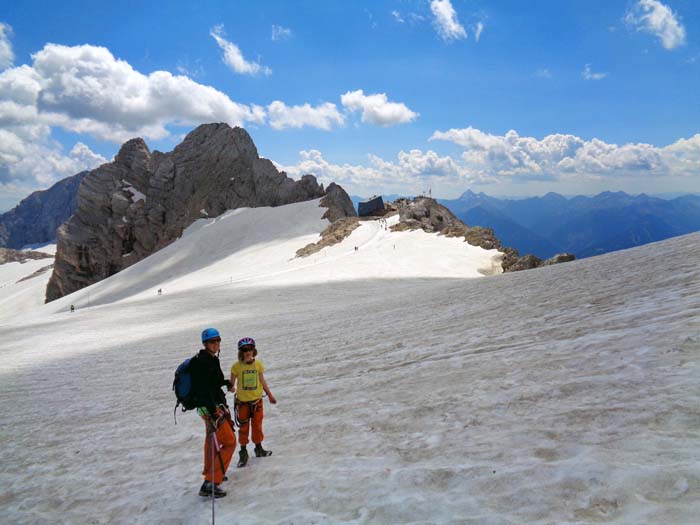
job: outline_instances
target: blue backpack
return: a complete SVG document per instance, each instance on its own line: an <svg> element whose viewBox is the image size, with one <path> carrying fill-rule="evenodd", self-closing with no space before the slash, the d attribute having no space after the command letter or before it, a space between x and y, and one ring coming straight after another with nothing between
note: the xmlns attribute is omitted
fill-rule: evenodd
<svg viewBox="0 0 700 525"><path fill-rule="evenodd" d="M173 389L177 400L174 411L174 416L178 406L182 406L182 411L192 410L199 406L193 385L190 367L192 360L197 358L196 354L194 357L185 360L176 368L173 384Z"/></svg>

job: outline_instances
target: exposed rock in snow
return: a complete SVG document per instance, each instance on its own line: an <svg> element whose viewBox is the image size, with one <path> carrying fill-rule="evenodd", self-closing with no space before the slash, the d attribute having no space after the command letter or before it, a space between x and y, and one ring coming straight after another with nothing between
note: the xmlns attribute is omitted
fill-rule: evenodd
<svg viewBox="0 0 700 525"><path fill-rule="evenodd" d="M25 250L17 250L5 248L0 248L0 264L3 264L11 262L16 262L23 263L29 260L36 260L40 259L53 258L53 255L44 252Z"/></svg>
<svg viewBox="0 0 700 525"><path fill-rule="evenodd" d="M339 243L349 236L354 230L360 226L360 220L356 217L350 217L348 218L338 219L325 229L321 234L321 239L317 242L309 244L303 248L299 249L296 253L296 257L306 257L318 252L324 248Z"/></svg>

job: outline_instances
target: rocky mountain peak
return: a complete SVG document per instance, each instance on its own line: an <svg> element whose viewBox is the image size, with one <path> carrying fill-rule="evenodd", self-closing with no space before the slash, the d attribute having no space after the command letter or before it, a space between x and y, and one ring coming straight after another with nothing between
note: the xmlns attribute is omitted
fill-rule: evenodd
<svg viewBox="0 0 700 525"><path fill-rule="evenodd" d="M121 147L115 158L114 162L118 164L122 165L128 169L142 169L148 167L151 159L151 153L143 138L134 138L124 143Z"/></svg>
<svg viewBox="0 0 700 525"><path fill-rule="evenodd" d="M112 275L144 258L180 237L183 230L199 218L217 216L229 209L244 207L278 206L324 197L322 205L328 208L327 217L331 220L355 214L351 201L342 188L331 184L327 192L312 175L306 175L296 182L277 170L273 163L258 156L257 149L248 133L243 128L233 128L223 123L201 125L194 130L170 153L150 152L143 139L132 139L124 144L113 162L100 166L86 176L78 194L78 208L74 215L58 229L56 263L47 290L48 302Z"/></svg>

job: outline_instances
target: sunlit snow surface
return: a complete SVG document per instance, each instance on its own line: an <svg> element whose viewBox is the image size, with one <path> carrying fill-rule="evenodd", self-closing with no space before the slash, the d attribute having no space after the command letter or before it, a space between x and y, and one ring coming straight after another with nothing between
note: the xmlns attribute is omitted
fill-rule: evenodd
<svg viewBox="0 0 700 525"><path fill-rule="evenodd" d="M369 222L341 244L309 258L290 261L296 249L316 240L324 224L301 205L299 209L241 210L196 223L180 241L118 275L58 301L13 315L6 301L0 302L0 400L1 404L0 521L10 523L209 523L212 504L200 496L203 423L189 412L173 424L171 383L175 366L199 349L199 331L211 325L223 332L222 359L225 369L235 360L235 340L244 336L255 337L277 405L266 404L265 443L275 454L229 472L228 497L216 501L217 523L250 523L696 523L700 488L700 234L695 234L585 260L524 272L475 278L493 255L475 252L465 257L464 268L439 269L444 257L461 257L444 238L419 232L390 233ZM244 222L230 223L229 234L205 235L237 217Z"/></svg>

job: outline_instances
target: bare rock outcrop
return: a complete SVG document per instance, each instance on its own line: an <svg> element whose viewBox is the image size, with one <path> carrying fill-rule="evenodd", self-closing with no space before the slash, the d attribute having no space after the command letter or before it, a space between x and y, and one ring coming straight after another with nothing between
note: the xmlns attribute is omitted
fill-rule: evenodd
<svg viewBox="0 0 700 525"><path fill-rule="evenodd" d="M321 238L318 242L309 244L303 248L296 251L296 257L306 257L318 252L324 248L339 243L350 235L360 224L358 217L345 217L337 220L325 229L321 234Z"/></svg>
<svg viewBox="0 0 700 525"><path fill-rule="evenodd" d="M529 254L521 257L517 249L510 247L503 247L491 228L476 226L471 227L466 225L453 214L450 210L433 199L425 197L418 197L414 199L399 199L392 204L398 208L400 218L400 222L392 227L392 231L399 231L421 229L430 233L436 232L440 234L452 237L463 237L469 244L489 250L496 249L503 253L501 264L504 272L518 271L535 268L540 266L565 262L575 259L572 254L560 254L544 262L536 256Z"/></svg>
<svg viewBox="0 0 700 525"><path fill-rule="evenodd" d="M554 264L557 264L565 262L569 262L575 260L575 255L568 253L561 253L554 256L542 262L540 266L546 266Z"/></svg>
<svg viewBox="0 0 700 525"><path fill-rule="evenodd" d="M177 239L185 228L198 218L217 216L229 209L244 207L279 206L323 197L329 220L355 215L350 199L341 187L331 184L327 192L311 174L295 181L276 169L271 161L259 157L253 141L245 130L221 123L201 125L190 134L170 153L150 152L142 138L132 139L124 144L112 163L103 165L87 174L79 188L77 210L58 230L56 261L46 292L47 303L110 276L139 261Z"/></svg>
<svg viewBox="0 0 700 525"><path fill-rule="evenodd" d="M0 248L0 264L15 262L24 263L30 260L37 260L49 258L53 258L53 255L36 251L23 251L5 248Z"/></svg>

